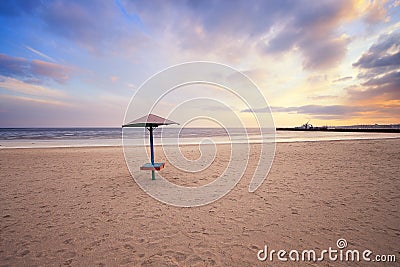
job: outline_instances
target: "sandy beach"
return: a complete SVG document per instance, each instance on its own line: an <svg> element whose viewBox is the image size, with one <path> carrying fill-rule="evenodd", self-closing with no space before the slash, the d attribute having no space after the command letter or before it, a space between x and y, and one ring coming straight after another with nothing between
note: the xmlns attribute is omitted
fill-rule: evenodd
<svg viewBox="0 0 400 267"><path fill-rule="evenodd" d="M280 262L276 259L272 262L262 262L257 259L257 252L266 245L271 249L299 250L336 248L336 242L340 237L347 240L349 249L370 250L375 254L394 254L400 262L400 215L399 211L400 191L399 169L400 163L400 139L282 143L277 144L276 156L269 177L253 194L247 191L251 176L251 164L238 184L230 193L212 204L193 208L180 208L161 203L148 195L135 183L128 170L121 147L0 149L0 217L0 266L56 266L61 265L88 266L294 266L365 266L366 262ZM168 166L161 172L175 183L183 185L197 185L211 182L225 165L229 146L219 145L217 158L211 167L197 174L182 176L176 168ZM196 158L200 152L196 146L184 146L183 151L186 156ZM159 146L156 153L163 160ZM255 160L258 155L250 154Z"/></svg>

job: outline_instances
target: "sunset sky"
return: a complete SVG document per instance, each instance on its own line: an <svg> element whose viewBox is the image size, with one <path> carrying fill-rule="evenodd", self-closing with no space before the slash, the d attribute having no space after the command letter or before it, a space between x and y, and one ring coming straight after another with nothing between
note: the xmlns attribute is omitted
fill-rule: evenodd
<svg viewBox="0 0 400 267"><path fill-rule="evenodd" d="M228 65L241 71L255 82L271 106L276 126L298 126L309 120L315 125L387 124L400 122L400 1L359 1L343 0L321 1L282 0L250 1L130 1L126 0L90 1L14 1L0 1L0 127L40 127L121 126L129 99L146 79L169 66L190 61L212 61ZM245 118L248 112L239 105L233 105L234 112ZM190 98L194 90L188 90L181 95ZM266 107L254 107L263 113Z"/></svg>

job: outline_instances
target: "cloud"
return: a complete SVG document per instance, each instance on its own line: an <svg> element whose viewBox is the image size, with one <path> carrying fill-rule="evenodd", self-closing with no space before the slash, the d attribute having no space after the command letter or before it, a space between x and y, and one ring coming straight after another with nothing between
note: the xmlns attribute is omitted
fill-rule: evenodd
<svg viewBox="0 0 400 267"><path fill-rule="evenodd" d="M347 88L347 92L350 100L370 100L378 97L381 100L400 100L400 30L397 30L390 33L381 35L375 43L359 58L357 62L353 63L353 66L359 68L361 72L357 77L362 81L360 85Z"/></svg>
<svg viewBox="0 0 400 267"><path fill-rule="evenodd" d="M362 86L348 88L347 92L350 97L350 100L356 100L360 101L367 100L371 100L375 98L379 98L382 100L400 100L400 71L386 73L382 76L378 76L370 79L363 83Z"/></svg>
<svg viewBox="0 0 400 267"><path fill-rule="evenodd" d="M26 49L34 53L35 54L40 56L48 60L54 62L52 63L56 63L55 59L54 59L51 57L29 46L25 46Z"/></svg>
<svg viewBox="0 0 400 267"><path fill-rule="evenodd" d="M378 22L380 21L384 21L388 20L387 13L385 6L386 5L388 1L386 0L374 0L376 1L371 1L367 7L366 8L366 12L364 16L364 20L369 24L373 24Z"/></svg>
<svg viewBox="0 0 400 267"><path fill-rule="evenodd" d="M69 103L57 100L47 99L42 99L30 97L23 96L5 95L0 95L0 99L10 101L17 101L22 103L26 103L27 102L41 105L45 105L64 106L68 107L73 106L73 105Z"/></svg>
<svg viewBox="0 0 400 267"><path fill-rule="evenodd" d="M369 119L381 118L395 118L400 111L400 105L394 104L373 104L369 105L306 105L302 106L282 107L271 107L272 113L282 113L297 114L306 115L311 117L315 119L330 120L338 120L358 118L365 118L367 115ZM250 113L248 112L264 113L269 112L269 109L265 107L266 108L257 108L252 110L248 109L241 110L241 112Z"/></svg>
<svg viewBox="0 0 400 267"><path fill-rule="evenodd" d="M108 27L102 29L101 26L104 26L104 22L110 19L106 8L104 8L104 1L93 2L89 1L80 3L75 1L53 1L43 4L42 8L39 13L41 18L49 31L56 34L75 41L82 44L86 44L88 48L95 42L101 42L103 33Z"/></svg>
<svg viewBox="0 0 400 267"><path fill-rule="evenodd" d="M0 95L0 106L3 110L0 114L0 123L1 127L45 127L70 126L75 126L77 117L84 117L85 114L76 111L82 106L73 106L71 103L58 100L42 98L43 97L26 96L4 95Z"/></svg>
<svg viewBox="0 0 400 267"><path fill-rule="evenodd" d="M303 55L303 67L310 70L321 69L326 69L337 65L345 56L350 39L346 36L337 33L337 28L340 24L359 17L352 1L321 1L317 3L305 1L294 1L282 18L287 21L282 26L278 27L278 31L267 39L264 46L265 52L285 52L289 50L296 49Z"/></svg>
<svg viewBox="0 0 400 267"><path fill-rule="evenodd" d="M58 98L67 96L66 95L66 94L61 91L52 89L39 85L29 84L14 78L2 76L0 74L0 88L2 88L12 92L21 93L27 95L41 96L52 97Z"/></svg>
<svg viewBox="0 0 400 267"><path fill-rule="evenodd" d="M105 54L111 52L120 52L124 47L125 52L134 50L146 42L147 37L142 31L142 25L139 20L129 18L126 13L122 11L120 4L112 1L56 1L44 2L37 14L45 26L46 30L56 35L74 42L84 47L90 52L97 54Z"/></svg>
<svg viewBox="0 0 400 267"><path fill-rule="evenodd" d="M328 37L324 40L312 40L314 39L304 40L298 44L301 48L304 57L303 66L306 69L326 69L338 65L345 55L347 50L347 46L350 42L348 37L345 36L341 37L334 37L336 38L326 36Z"/></svg>
<svg viewBox="0 0 400 267"><path fill-rule="evenodd" d="M357 62L353 63L353 67L358 67L362 69L368 69L384 67L396 67L400 66L400 31L398 30L388 34L384 34L379 37L378 41L374 44L359 58Z"/></svg>
<svg viewBox="0 0 400 267"><path fill-rule="evenodd" d="M31 65L32 74L37 75L44 77L48 77L60 83L63 83L69 79L69 78L68 74L70 70L66 67L61 65L56 64L42 61L38 60L32 60Z"/></svg>
<svg viewBox="0 0 400 267"><path fill-rule="evenodd" d="M333 83L347 81L352 79L354 77L350 76L345 76L347 77L342 77L334 80L332 81Z"/></svg>
<svg viewBox="0 0 400 267"><path fill-rule="evenodd" d="M303 68L313 70L327 69L335 66L343 59L346 54L350 38L337 31L340 25L363 17L357 5L358 1L339 0L329 1L315 1L271 0L254 2L232 1L228 3L224 1L129 1L121 3L128 12L137 14L153 36L165 36L183 51L195 51L204 54L213 52L230 60L247 52L255 47L263 55L277 55L291 51L295 51L303 56ZM377 8L382 9L381 5L366 4L364 8L368 8L373 14Z"/></svg>
<svg viewBox="0 0 400 267"><path fill-rule="evenodd" d="M302 0L234 1L129 1L122 0L108 1L56 1L39 1L30 8L25 8L24 1L17 1L13 4L4 5L11 10L20 10L24 9L23 13L29 13L37 19L46 31L79 44L91 52L99 54L111 52L120 53L121 47L135 51L140 47L154 47L154 49L165 49L163 52L170 56L172 47L181 53L185 51L201 53L204 57L211 53L230 60L239 60L243 54L250 49L255 49L262 55L273 55L295 51L303 56L303 68L313 70L326 69L336 66L345 56L350 39L338 31L339 26L363 16L358 7L359 0L332 0L324 1ZM384 19L387 6L375 2L364 1L363 11L368 13L369 21L379 21Z"/></svg>
<svg viewBox="0 0 400 267"><path fill-rule="evenodd" d="M77 95L83 95L77 90L88 90L85 94L95 95L110 88L126 96L130 91L126 83L138 84L155 71L179 62L193 60L209 60L235 64L238 68L252 70L246 73L259 84L265 93L283 105L285 101L294 107L275 107L276 112L287 112L332 118L346 115L357 116L363 112L379 112L376 104L371 110L351 109L352 104L358 108L357 100L376 98L391 100L398 99L398 44L399 36L387 29L399 28L395 21L374 29L388 32L354 61L354 71L348 69L348 65L339 65L344 57L354 58L354 52L364 45L359 38L367 27L387 21L389 12L396 21L395 9L388 11L389 6L382 1L342 0L314 1L310 0L220 1L209 0L201 1L125 0L103 1L88 0L50 1L15 1L0 1L0 12L4 37L3 52L9 55L0 55L0 74L8 89L0 91L24 97L45 99L49 97L56 99L64 97L52 91L51 83L62 83L59 88L74 90ZM63 59L81 68L80 80L74 81L75 88L70 86L70 68L56 63L54 59ZM346 90L351 103L333 106L343 99L339 87L357 80L358 84ZM28 60L23 55L33 56L39 60ZM106 98L99 100L100 109L105 102ZM314 103L329 106L305 105ZM255 112L269 112L261 108ZM339 74L347 73L345 77L339 78ZM339 97L329 96L337 92ZM311 103L300 103L307 99ZM369 36L364 42L370 42ZM355 39L354 45L348 45ZM339 66L334 70L326 70Z"/></svg>
<svg viewBox="0 0 400 267"><path fill-rule="evenodd" d="M0 74L4 76L16 78L26 81L32 81L43 82L43 77L45 81L46 79L55 81L59 83L65 83L69 78L68 74L70 73L71 69L63 65L47 62L39 60L33 60L31 61L24 58L14 57L3 54L0 54Z"/></svg>
<svg viewBox="0 0 400 267"><path fill-rule="evenodd" d="M372 110L370 108L363 106L357 106L335 105L330 105L326 106L320 105L307 105L298 107L281 108L283 107L277 108L272 108L274 112L277 110L280 112L294 112L299 114L316 115L321 115L330 116L334 115L349 116L357 115L363 112Z"/></svg>
<svg viewBox="0 0 400 267"><path fill-rule="evenodd" d="M311 116L315 118L326 119L342 119L346 118L346 119L354 117L361 116L366 112L376 112L378 108L376 107L357 106L337 105L326 105L328 106L320 105L303 105L305 106L283 107L271 107L272 113L285 113L302 114ZM246 108L240 112L251 112L262 113L269 112L269 108L260 108L252 110Z"/></svg>
<svg viewBox="0 0 400 267"><path fill-rule="evenodd" d="M400 88L400 71L395 71L386 74L382 76L373 78L362 84L365 86L375 86L389 84L394 84L399 90Z"/></svg>
<svg viewBox="0 0 400 267"><path fill-rule="evenodd" d="M143 32L143 25L135 14L127 14L118 1L101 1L91 0L83 1L75 0L65 1L61 0L47 1L35 1L17 0L13 1L0 1L0 15L6 19L10 19L8 23L13 23L15 18L28 20L23 23L31 23L35 25L35 31L47 35L51 34L54 42L58 42L61 37L63 42L62 45L65 46L65 40L70 41L97 55L102 54L119 52L122 50L128 50L133 51L146 42L146 36ZM46 55L39 51L30 47L26 48L36 54L46 57Z"/></svg>

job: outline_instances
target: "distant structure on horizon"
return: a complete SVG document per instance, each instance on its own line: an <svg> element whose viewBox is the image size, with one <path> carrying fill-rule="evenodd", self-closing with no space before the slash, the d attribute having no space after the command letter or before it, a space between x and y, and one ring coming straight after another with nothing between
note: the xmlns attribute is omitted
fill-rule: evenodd
<svg viewBox="0 0 400 267"><path fill-rule="evenodd" d="M391 125L383 124L375 124L371 125L360 125L342 126L334 126L328 128L341 129L400 129L400 124L389 124Z"/></svg>
<svg viewBox="0 0 400 267"><path fill-rule="evenodd" d="M315 127L311 124L309 123L310 119L309 121L302 125L303 126L298 127L294 127L295 129L304 130L325 130L329 128L326 126L319 127Z"/></svg>
<svg viewBox="0 0 400 267"><path fill-rule="evenodd" d="M369 132L396 133L400 133L400 124L389 124L381 125L377 124L371 125L361 125L339 126L326 126L316 127L309 123L309 121L301 126L290 128L276 128L277 131L320 131L343 132Z"/></svg>

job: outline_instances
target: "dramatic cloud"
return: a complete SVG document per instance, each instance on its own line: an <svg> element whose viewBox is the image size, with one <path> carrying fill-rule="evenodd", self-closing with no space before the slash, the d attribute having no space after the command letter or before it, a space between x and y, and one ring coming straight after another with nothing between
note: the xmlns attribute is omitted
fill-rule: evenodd
<svg viewBox="0 0 400 267"><path fill-rule="evenodd" d="M130 12L139 15L145 25L149 26L150 30L157 29L156 33L160 35L173 32L175 42L183 49L198 50L204 52L212 50L218 51L218 46L223 46L225 53L240 54L252 47L258 47L265 54L276 54L296 50L303 55L303 67L312 70L336 66L346 56L347 46L350 41L349 37L336 31L340 24L348 22L362 16L357 8L357 1L340 0L330 1L322 1L272 0L270 1L255 1L251 3L240 1L230 1L228 5L223 1L212 2L206 1L171 2L165 1L139 1L123 3ZM371 3L366 6L371 14L375 14L377 9L381 9L381 5Z"/></svg>
<svg viewBox="0 0 400 267"><path fill-rule="evenodd" d="M388 34L384 34L379 37L377 42L370 47L367 52L365 52L353 66L358 67L361 71L358 77L362 80L361 86L352 87L347 90L351 100L365 100L375 98L380 98L384 100L400 100L400 30L398 30Z"/></svg>
<svg viewBox="0 0 400 267"><path fill-rule="evenodd" d="M359 101L367 100L371 100L377 98L381 100L400 100L400 72L399 71L395 72L392 72L379 76L370 79L359 87L349 88L347 90L351 100L361 100Z"/></svg>
<svg viewBox="0 0 400 267"><path fill-rule="evenodd" d="M400 52L396 52L398 53L379 56L380 55L374 53L368 54L364 54L357 62L352 65L354 66L364 68L375 68L382 67L399 66L400 64Z"/></svg>
<svg viewBox="0 0 400 267"><path fill-rule="evenodd" d="M93 120L105 125L119 125L126 102L142 82L156 72L174 64L195 60L204 60L224 63L241 70L254 80L270 103L281 106L272 108L277 113L277 124L286 124L307 117L326 119L346 119L350 122L366 121L380 115L383 121L396 121L394 112L399 110L400 37L398 1L346 0L251 0L247 1L139 0L34 0L0 1L0 30L2 38L0 45L0 108L8 112L4 117L11 122L18 121L15 114L20 114L20 126L29 121L22 116L28 113L36 117L35 123L43 121L43 125L59 124L57 115L65 119L66 125L89 125ZM83 108L79 110L60 105L65 100ZM177 99L170 99L166 105L176 105ZM190 93L186 90L180 97L186 98ZM268 112L260 106L255 112ZM360 47L367 47L365 53L360 54ZM93 101L94 105L89 105L81 99ZM109 102L113 97L117 97L119 101ZM196 90L199 94L204 95L204 91ZM241 105L233 105L240 111ZM250 114L240 114L246 118Z"/></svg>
<svg viewBox="0 0 400 267"><path fill-rule="evenodd" d="M399 30L389 34L385 34L380 36L377 42L371 46L367 52L363 54L359 60L353 64L353 66L365 69L379 68L384 67L400 67L400 32Z"/></svg>
<svg viewBox="0 0 400 267"><path fill-rule="evenodd" d="M349 20L357 15L354 11L354 7L352 1L321 1L317 4L306 1L294 1L288 9L284 17L285 23L281 26L273 25L279 30L270 37L266 38L265 51L270 52L284 52L290 49L297 48L303 55L304 60L303 67L307 69L315 69L328 68L334 66L342 60L345 55L347 45L349 42L349 38L336 32L337 26L341 23Z"/></svg>
<svg viewBox="0 0 400 267"><path fill-rule="evenodd" d="M39 60L33 60L31 61L24 58L13 57L8 55L0 54L0 73L1 75L20 79L21 80L41 83L42 80L50 79L59 83L63 83L67 81L69 77L70 70L68 67L61 65L47 62Z"/></svg>
<svg viewBox="0 0 400 267"><path fill-rule="evenodd" d="M361 17L358 5L359 1L339 0L318 1L308 0L228 1L100 1L64 1L56 0L39 2L29 7L17 1L13 4L4 4L3 9L15 10L14 14L32 13L42 23L47 31L80 44L90 51L95 53L118 52L118 48L122 47L134 50L146 43L158 47L160 41L167 45L178 46L180 49L205 53L223 53L226 58L237 57L252 48L258 48L262 54L275 54L297 50L303 56L303 67L310 70L331 68L337 65L345 56L350 38L337 31L339 25ZM386 15L384 6L375 2L370 3L366 1L363 8L369 21L385 20Z"/></svg>

